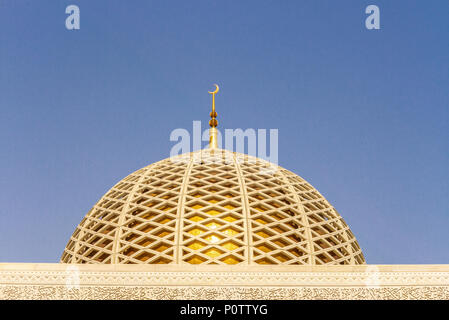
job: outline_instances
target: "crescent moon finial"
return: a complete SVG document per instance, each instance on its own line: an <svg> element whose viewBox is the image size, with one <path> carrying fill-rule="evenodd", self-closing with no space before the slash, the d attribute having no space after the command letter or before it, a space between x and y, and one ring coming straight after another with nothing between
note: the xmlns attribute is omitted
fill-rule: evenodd
<svg viewBox="0 0 449 320"><path fill-rule="evenodd" d="M219 90L219 86L216 84L213 85L216 87L215 91L210 92L209 90L208 93L212 94L216 94Z"/></svg>
<svg viewBox="0 0 449 320"><path fill-rule="evenodd" d="M216 128L218 124L218 121L216 120L217 114L215 111L215 95L219 90L219 86L216 84L214 84L215 88L215 90L211 92L212 91L208 91L212 96L212 111L210 114L211 120L209 121L210 129L209 148L214 149L218 148L217 135L217 130Z"/></svg>

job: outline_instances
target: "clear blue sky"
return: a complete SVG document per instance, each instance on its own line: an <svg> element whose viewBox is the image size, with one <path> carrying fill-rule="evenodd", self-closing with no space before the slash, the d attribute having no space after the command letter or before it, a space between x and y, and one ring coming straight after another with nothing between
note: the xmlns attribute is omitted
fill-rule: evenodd
<svg viewBox="0 0 449 320"><path fill-rule="evenodd" d="M173 144L168 137L174 128L191 129L193 120L208 121L211 84L218 83L221 89L217 99L220 127L225 128L279 128L279 164L305 178L324 195L346 220L359 241L369 264L449 263L449 1L321 1L219 1L215 0L175 1L106 1L2 0L0 8L0 262L57 262L73 230L98 199L118 181L138 168L167 157ZM71 4L79 5L81 12L81 30L69 31L65 29L65 7ZM370 4L379 5L381 13L381 31L365 29L365 7Z"/></svg>

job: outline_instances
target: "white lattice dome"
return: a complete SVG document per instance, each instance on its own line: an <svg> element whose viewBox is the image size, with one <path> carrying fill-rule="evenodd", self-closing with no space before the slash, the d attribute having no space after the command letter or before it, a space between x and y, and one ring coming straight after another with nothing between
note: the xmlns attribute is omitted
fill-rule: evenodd
<svg viewBox="0 0 449 320"><path fill-rule="evenodd" d="M288 170L253 157L220 149L207 149L200 151L163 160L136 171L122 180L109 190L87 214L73 233L61 257L62 263L179 264L311 264L364 264L365 260L356 239L342 218L320 193L303 179Z"/></svg>

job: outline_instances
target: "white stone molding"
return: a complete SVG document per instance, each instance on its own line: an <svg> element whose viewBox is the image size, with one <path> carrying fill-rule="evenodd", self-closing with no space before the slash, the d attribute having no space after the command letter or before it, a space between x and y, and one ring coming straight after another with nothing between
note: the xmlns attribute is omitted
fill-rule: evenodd
<svg viewBox="0 0 449 320"><path fill-rule="evenodd" d="M206 299L354 299L449 299L449 265L398 265L372 266L368 265L350 266L206 266L181 265L75 265L57 264L0 264L0 299L193 299L197 300Z"/></svg>

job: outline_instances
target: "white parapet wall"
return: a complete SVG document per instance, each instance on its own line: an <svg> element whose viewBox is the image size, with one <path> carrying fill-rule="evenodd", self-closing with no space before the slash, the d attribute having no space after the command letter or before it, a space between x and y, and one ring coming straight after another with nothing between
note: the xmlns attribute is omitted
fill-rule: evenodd
<svg viewBox="0 0 449 320"><path fill-rule="evenodd" d="M0 299L161 299L165 300L182 299L242 299L246 300L275 299L449 299L449 265L369 265L347 266L308 266L266 265L228 266L206 265L113 265L99 264L95 265L45 264L28 264L2 263L0 267Z"/></svg>

